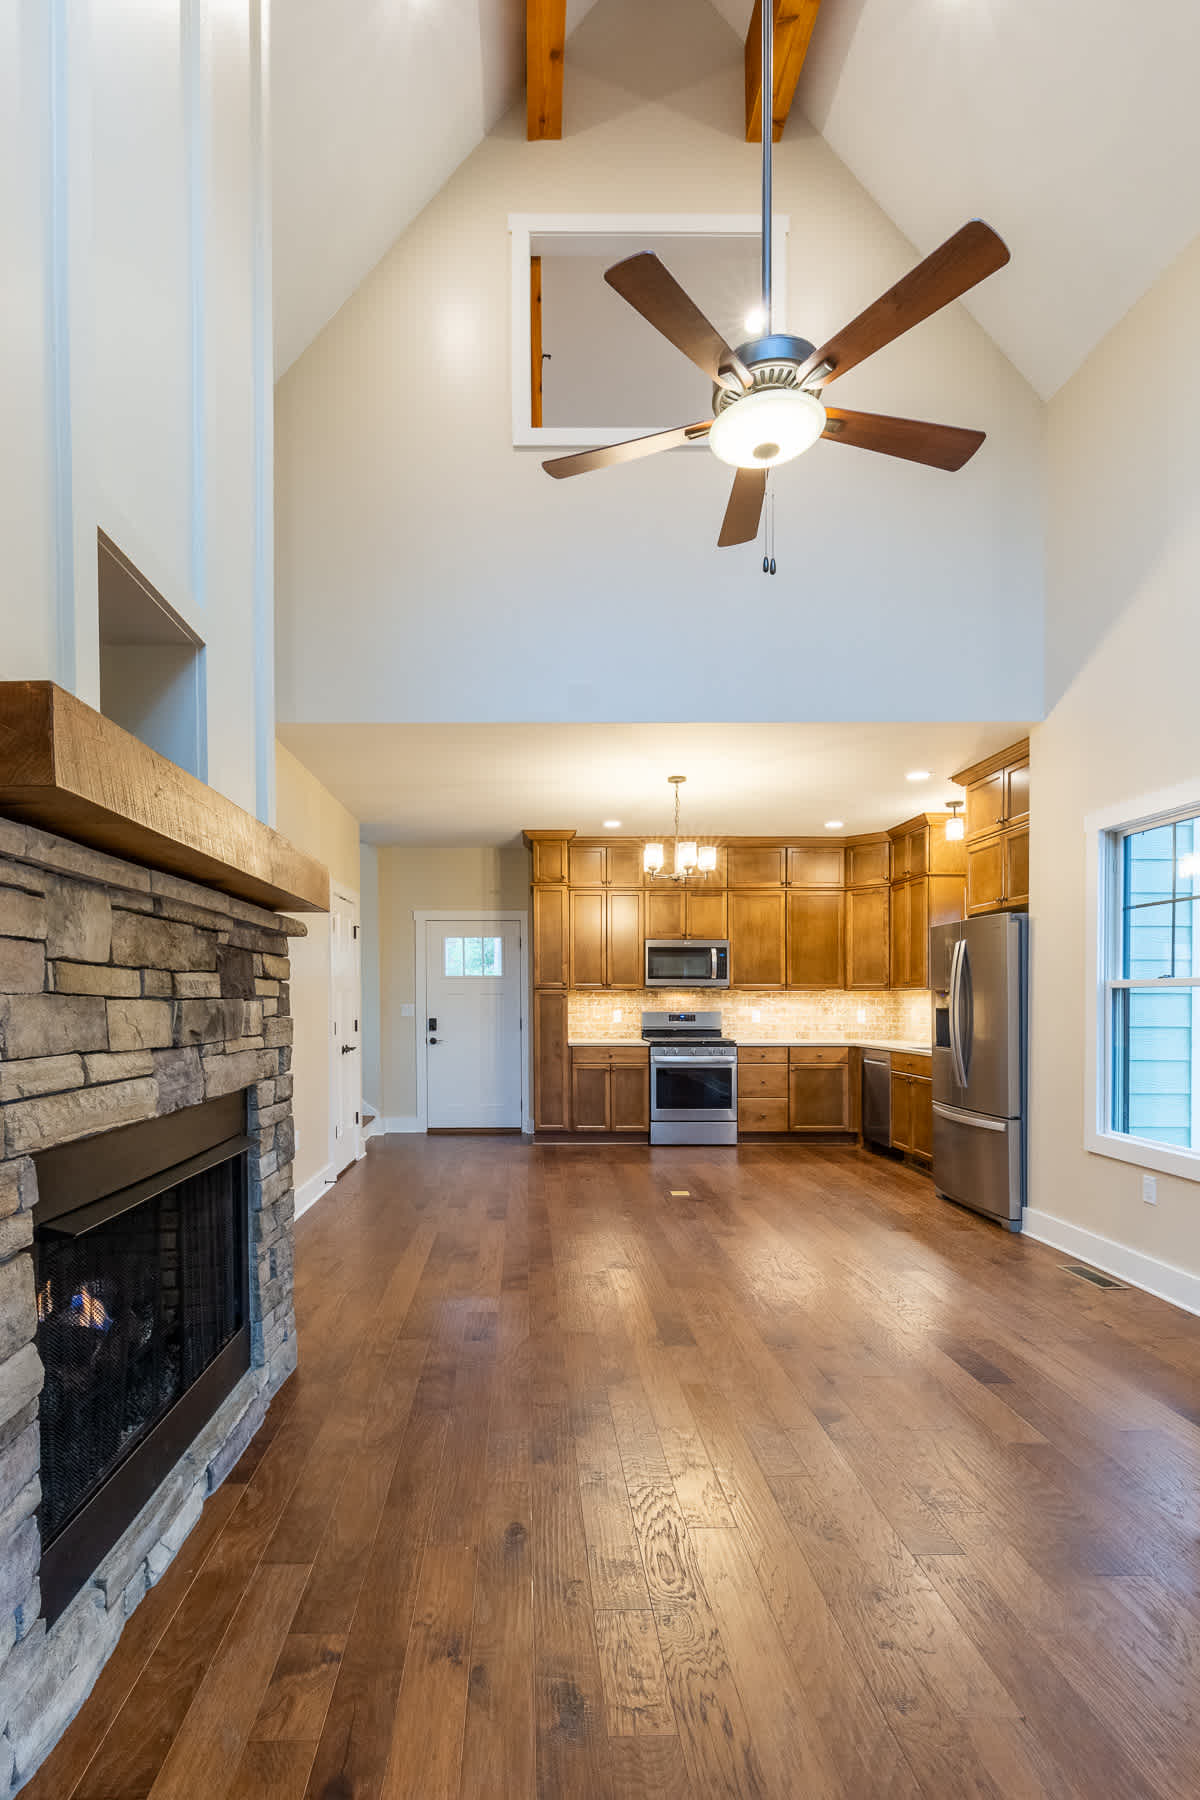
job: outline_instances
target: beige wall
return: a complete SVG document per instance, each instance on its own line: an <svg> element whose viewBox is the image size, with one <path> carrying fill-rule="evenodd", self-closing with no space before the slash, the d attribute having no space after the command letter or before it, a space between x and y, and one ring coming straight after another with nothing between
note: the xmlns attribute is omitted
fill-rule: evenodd
<svg viewBox="0 0 1200 1800"><path fill-rule="evenodd" d="M390 1120L410 1120L416 1114L416 1062L419 1019L402 1016L401 1006L414 1001L415 949L413 909L454 908L529 910L530 859L525 849L456 849L389 846L378 849L381 1095L384 1116Z"/></svg>
<svg viewBox="0 0 1200 1800"><path fill-rule="evenodd" d="M511 447L510 212L749 212L759 205L758 147L744 141L743 43L710 6L690 0L605 0L571 36L568 134L552 145L526 143L523 108L505 119L446 185L277 385L278 716L287 722L555 720L1026 719L1041 715L1043 404L962 307L949 308L847 375L834 391L841 406L984 427L988 443L957 476L825 443L775 478L778 578L764 584L754 548L715 550L730 474L705 448L555 484L540 469L542 452ZM913 266L917 254L824 143L796 114L777 153L776 206L791 215L786 325L819 343ZM719 652L692 658L677 679L679 630L685 624ZM697 405L712 402L698 377Z"/></svg>
<svg viewBox="0 0 1200 1800"><path fill-rule="evenodd" d="M1142 1202L1140 1169L1083 1149L1085 1086L1086 929L1092 897L1086 883L1084 819L1090 812L1182 783L1192 783L1200 807L1200 603L1200 359L1195 328L1200 312L1200 240L1196 241L1104 341L1049 407L1049 528L1047 668L1053 708L1032 737L1031 903L1033 975L1030 1198L1033 1208L1200 1277L1200 1190L1196 1183L1159 1175L1157 1207ZM1141 388L1131 387L1131 371L1144 366L1148 345L1161 378Z"/></svg>
<svg viewBox="0 0 1200 1800"><path fill-rule="evenodd" d="M294 1180L303 1204L305 1184L321 1179L330 1161L330 940L328 915L305 915L308 936L291 941L291 1006L294 1023L294 1108L297 1138ZM277 826L284 836L328 866L332 882L357 894L360 887L358 822L281 743L276 745Z"/></svg>

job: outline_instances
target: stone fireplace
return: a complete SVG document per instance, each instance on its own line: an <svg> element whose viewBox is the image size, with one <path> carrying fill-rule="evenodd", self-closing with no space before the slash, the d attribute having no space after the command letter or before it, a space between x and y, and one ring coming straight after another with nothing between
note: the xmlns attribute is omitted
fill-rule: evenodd
<svg viewBox="0 0 1200 1800"><path fill-rule="evenodd" d="M223 893L0 817L0 1792L26 1781L85 1698L129 1615L167 1566L264 1417L268 1403L297 1362L292 1296L292 1091L287 939L304 925Z"/></svg>

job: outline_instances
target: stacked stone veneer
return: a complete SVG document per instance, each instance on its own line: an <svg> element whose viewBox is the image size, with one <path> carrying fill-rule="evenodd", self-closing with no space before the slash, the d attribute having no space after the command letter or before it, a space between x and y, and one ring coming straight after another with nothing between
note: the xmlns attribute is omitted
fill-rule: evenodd
<svg viewBox="0 0 1200 1800"><path fill-rule="evenodd" d="M22 824L0 818L0 1793L16 1788L32 1773L87 1695L133 1608L164 1571L200 1515L206 1496L221 1482L263 1419L269 1399L295 1366L292 1241L292 1091L287 934L303 933L304 926L203 887L101 854ZM43 1376L37 1349L32 1243L36 1182L33 1155L43 1149L243 1089L248 1090L250 1153L250 1288L252 1367L85 1587L49 1630L39 1612L39 1397Z"/></svg>

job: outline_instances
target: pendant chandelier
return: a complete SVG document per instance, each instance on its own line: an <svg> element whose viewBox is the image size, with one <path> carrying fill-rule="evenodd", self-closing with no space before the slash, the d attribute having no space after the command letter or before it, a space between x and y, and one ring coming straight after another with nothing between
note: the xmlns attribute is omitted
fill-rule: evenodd
<svg viewBox="0 0 1200 1800"><path fill-rule="evenodd" d="M680 789L687 778L681 775L672 775L668 779L674 788L674 817L673 868L667 868L663 842L649 842L643 847L643 870L654 878L679 882L698 876L705 877L716 869L717 851L714 845L699 846L695 840L680 838Z"/></svg>
<svg viewBox="0 0 1200 1800"><path fill-rule="evenodd" d="M951 815L945 826L945 838L950 841L959 841L964 839L965 833L965 822L959 815L964 804L959 801L950 801L946 803Z"/></svg>

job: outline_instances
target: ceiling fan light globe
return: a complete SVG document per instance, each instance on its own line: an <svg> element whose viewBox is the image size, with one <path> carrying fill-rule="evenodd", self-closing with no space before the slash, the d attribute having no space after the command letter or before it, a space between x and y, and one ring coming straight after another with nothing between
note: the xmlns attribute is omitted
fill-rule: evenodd
<svg viewBox="0 0 1200 1800"><path fill-rule="evenodd" d="M728 465L748 469L772 467L790 461L811 447L826 428L826 411L818 397L809 391L795 388L769 388L750 392L731 401L718 413L707 440L715 455Z"/></svg>

